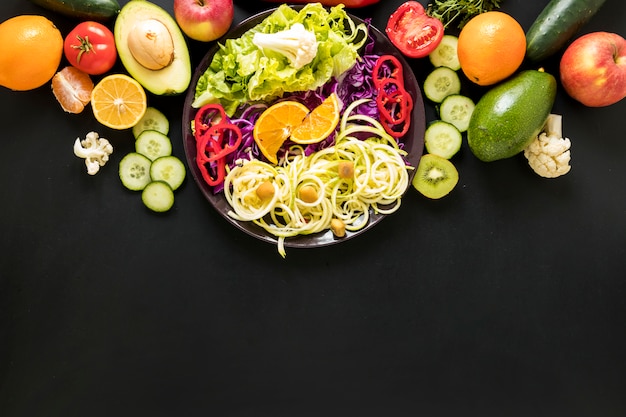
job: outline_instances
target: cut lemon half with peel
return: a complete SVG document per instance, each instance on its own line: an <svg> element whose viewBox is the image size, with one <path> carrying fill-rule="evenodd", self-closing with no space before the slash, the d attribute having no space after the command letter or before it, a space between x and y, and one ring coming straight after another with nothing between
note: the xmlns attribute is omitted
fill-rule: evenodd
<svg viewBox="0 0 626 417"><path fill-rule="evenodd" d="M332 93L318 106L309 113L304 119L301 124L294 129L291 133L290 139L294 142L300 144L308 144L317 143L328 137L335 129L339 121L340 115L340 105L339 100L336 94Z"/></svg>
<svg viewBox="0 0 626 417"><path fill-rule="evenodd" d="M124 74L112 74L102 78L94 88L92 92L91 101L92 110L97 121L106 126L115 129L121 130L130 128L137 124L145 113L147 106L147 98L144 88L133 78Z"/></svg>
<svg viewBox="0 0 626 417"><path fill-rule="evenodd" d="M259 117L253 129L253 136L255 141L263 155L273 164L278 164L277 154L282 145L291 135L293 130L300 125L309 112L308 108L300 102L288 100L275 103L264 111Z"/></svg>

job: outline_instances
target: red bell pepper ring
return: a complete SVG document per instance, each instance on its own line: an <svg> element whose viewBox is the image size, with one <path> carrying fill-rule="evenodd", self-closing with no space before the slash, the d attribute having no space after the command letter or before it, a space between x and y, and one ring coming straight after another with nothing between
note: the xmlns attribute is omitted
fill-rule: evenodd
<svg viewBox="0 0 626 417"><path fill-rule="evenodd" d="M391 136L397 139L401 138L407 133L410 126L410 122L408 120L402 123L393 124L383 121L381 123L386 132Z"/></svg>
<svg viewBox="0 0 626 417"><path fill-rule="evenodd" d="M209 171L205 163L199 163L197 160L197 165L201 173L203 178L208 185L212 186L216 186L220 184L224 181L225 173L225 164L226 166L225 158L221 158L215 161L215 176L213 177Z"/></svg>
<svg viewBox="0 0 626 417"><path fill-rule="evenodd" d="M391 124L397 124L405 122L410 116L413 106L413 101L411 96L397 80L391 79L385 79L380 85L376 99L376 103L380 114L381 119Z"/></svg>
<svg viewBox="0 0 626 417"><path fill-rule="evenodd" d="M229 154L235 151L241 143L242 139L242 133L238 126L230 123L219 123L210 127L198 140L197 150L199 159L205 162L212 162L224 158ZM229 145L230 140L226 140L226 146L222 146L224 139L228 136L228 132L235 136L234 142ZM209 155L206 154L208 150Z"/></svg>
<svg viewBox="0 0 626 417"><path fill-rule="evenodd" d="M225 174L225 158L222 158L209 162L206 153L213 154L217 153L220 149L216 147L216 142L205 138L200 140L197 147L196 165L198 166L203 178L208 185L213 186L219 185L223 182ZM209 171L209 166L215 174L214 177Z"/></svg>
<svg viewBox="0 0 626 417"><path fill-rule="evenodd" d="M397 139L405 135L410 126L410 117L413 107L413 100L410 94L404 87L403 67L399 60L393 55L382 55L375 64L373 71L373 83L377 90L376 99L376 103L380 118L380 121L386 132Z"/></svg>
<svg viewBox="0 0 626 417"><path fill-rule="evenodd" d="M226 157L237 149L241 143L242 139L242 133L238 126L230 123L222 106L218 104L208 104L199 109L194 118L194 136L196 140L196 163L204 179L208 185L213 186L221 184L224 180L226 167Z"/></svg>
<svg viewBox="0 0 626 417"><path fill-rule="evenodd" d="M384 81L388 79L403 80L403 67L399 60L394 55L382 55L377 59L372 72L372 78L374 86L378 89Z"/></svg>
<svg viewBox="0 0 626 417"><path fill-rule="evenodd" d="M222 122L228 120L227 116L223 107L218 104L207 104L198 110L194 118L194 129L196 138L202 135L212 126Z"/></svg>

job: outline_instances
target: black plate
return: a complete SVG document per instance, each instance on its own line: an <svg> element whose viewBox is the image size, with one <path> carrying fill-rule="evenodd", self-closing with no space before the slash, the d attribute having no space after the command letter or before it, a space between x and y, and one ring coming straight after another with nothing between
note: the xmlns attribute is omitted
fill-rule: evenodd
<svg viewBox="0 0 626 417"><path fill-rule="evenodd" d="M252 222L242 222L232 219L227 213L231 208L222 194L214 194L211 187L205 183L195 161L196 149L195 140L190 127L196 111L190 104L194 101L195 89L198 80L209 66L214 55L218 49L217 43L208 52L195 70L185 101L183 112L183 137L185 152L189 167L196 182L204 195L213 207L230 223L239 229L250 235L267 242L277 244L277 238ZM405 149L408 153L407 160L412 166L417 166L423 152L425 124L425 118L424 105L421 90L412 70L406 61L384 34L370 25L370 34L375 41L374 54L391 54L397 57L403 65L405 81L405 87L414 99L414 106L412 114L412 123L405 139ZM342 242L365 232L382 220L386 215L377 214L372 211L367 225L355 232L348 232L344 238L337 239L330 230L315 234L292 237L285 239L284 246L305 248L324 246ZM232 29L219 41L222 42L229 38L237 38L241 36L247 31L260 23L276 9L271 9L248 18ZM349 14L356 24L363 23L363 19ZM414 169L410 173L410 179L414 174Z"/></svg>

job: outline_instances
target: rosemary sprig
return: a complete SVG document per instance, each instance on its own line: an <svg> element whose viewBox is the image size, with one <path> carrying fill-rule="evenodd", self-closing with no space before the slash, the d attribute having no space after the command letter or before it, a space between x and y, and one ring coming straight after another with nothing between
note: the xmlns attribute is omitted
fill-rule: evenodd
<svg viewBox="0 0 626 417"><path fill-rule="evenodd" d="M503 0L435 0L427 6L427 13L431 16L440 19L446 28L454 22L460 30L471 18L481 13L497 9Z"/></svg>

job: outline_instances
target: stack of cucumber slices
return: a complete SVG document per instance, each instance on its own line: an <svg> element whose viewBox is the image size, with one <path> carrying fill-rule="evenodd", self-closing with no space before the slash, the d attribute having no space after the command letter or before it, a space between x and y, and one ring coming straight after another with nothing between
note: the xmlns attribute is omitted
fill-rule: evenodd
<svg viewBox="0 0 626 417"><path fill-rule="evenodd" d="M145 206L154 212L165 212L171 209L174 203L174 191L181 186L186 176L186 170L182 161L172 154L172 143L168 136L169 130L169 122L162 112L153 107L148 107L145 114L138 124L133 127L132 131L135 138L135 152L131 152L122 158L119 165L119 176L123 185L131 191L141 191L142 200Z"/></svg>
<svg viewBox="0 0 626 417"><path fill-rule="evenodd" d="M451 35L445 35L439 45L428 57L434 68L428 75L424 82L424 94L437 108L439 119L432 121L426 129L424 139L426 154L422 156L412 183L415 188L426 197L433 199L438 199L450 193L458 182L459 177L457 169L450 160L461 148L463 133L467 131L469 123L475 104L471 98L461 94L461 82L458 72L461 67L457 55L457 49L458 37Z"/></svg>

